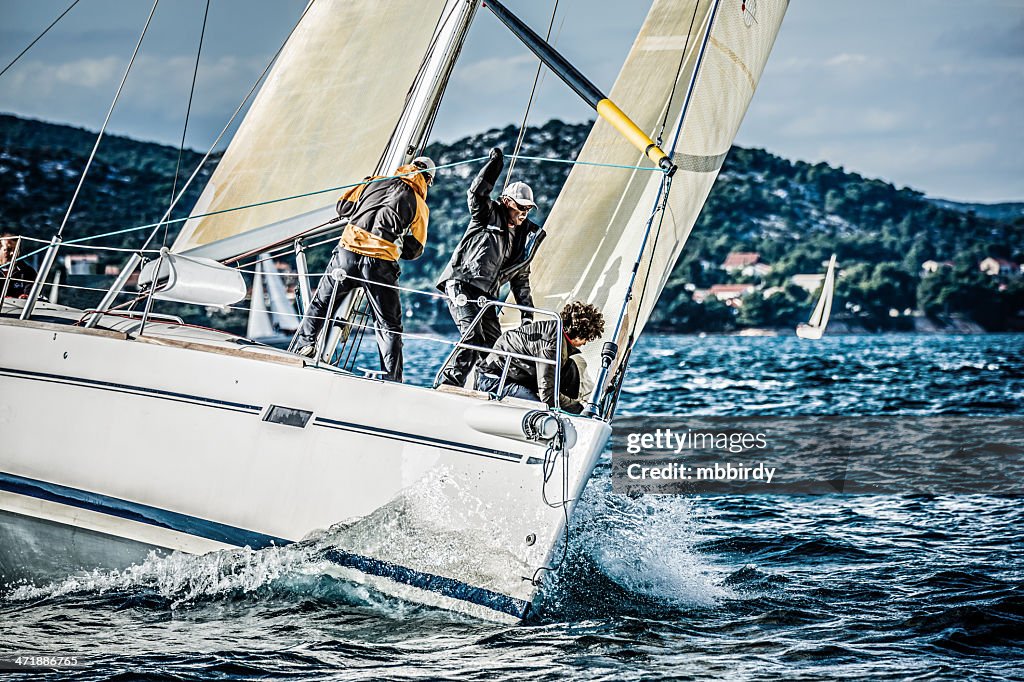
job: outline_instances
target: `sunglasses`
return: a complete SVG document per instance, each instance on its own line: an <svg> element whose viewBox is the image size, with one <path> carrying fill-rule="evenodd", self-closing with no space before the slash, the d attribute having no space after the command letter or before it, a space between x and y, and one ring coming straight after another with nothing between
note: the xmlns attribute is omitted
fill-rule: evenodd
<svg viewBox="0 0 1024 682"><path fill-rule="evenodd" d="M513 199L509 198L509 200L514 208L520 212L524 213L528 213L535 207L529 206L525 206L521 205Z"/></svg>

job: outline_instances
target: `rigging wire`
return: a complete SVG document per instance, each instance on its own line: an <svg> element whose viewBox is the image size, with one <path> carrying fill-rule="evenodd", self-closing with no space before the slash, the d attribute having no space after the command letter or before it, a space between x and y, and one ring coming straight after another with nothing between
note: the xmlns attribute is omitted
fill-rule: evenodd
<svg viewBox="0 0 1024 682"><path fill-rule="evenodd" d="M668 210L668 198L670 193L673 176L667 176L663 179L665 183L664 194L660 208L661 214L650 251L652 260L657 247L665 217ZM692 77L693 86L687 89L687 100L680 114L680 119L670 152L673 156L681 134L689 99L692 95L701 61L698 57ZM666 108L665 122L667 120L668 112L671 108L671 100L674 96L678 82L681 76L686 54L692 33L688 32L668 104ZM645 296L651 273L651 263L648 264L637 305L641 306ZM718 5L717 2L711 9L705 41L709 38ZM639 322L640 316L635 315L630 332L630 338L635 338L636 328ZM691 31L696 15L696 6L691 21Z"/></svg>
<svg viewBox="0 0 1024 682"><path fill-rule="evenodd" d="M96 141L88 159L70 203L57 233L57 238L60 238L67 223L103 137L108 123L120 96L131 69L136 59L157 7L159 0L154 0L154 2L141 35L129 62L104 121L98 134Z"/></svg>
<svg viewBox="0 0 1024 682"><path fill-rule="evenodd" d="M45 29L6 66L0 73L0 78L5 73L45 35L69 12L77 5L80 0L73 0L73 2Z"/></svg>
<svg viewBox="0 0 1024 682"><path fill-rule="evenodd" d="M303 20L316 0L311 0L278 49L271 58L263 71L253 84L249 91L212 144L167 211L158 223L141 248L146 249L156 235L159 228L170 216L171 212L183 196L187 189L213 153L220 141L227 132L266 76L280 55L289 40ZM184 222L182 220L169 222Z"/></svg>
<svg viewBox="0 0 1024 682"><path fill-rule="evenodd" d="M529 97L523 117L513 152L513 156L506 174L503 190L508 186L514 170L517 156L519 153L525 137L527 122L538 87L544 64L543 60L538 59L538 63ZM559 0L555 0L544 41L550 41L551 33L557 12L558 8Z"/></svg>
<svg viewBox="0 0 1024 682"><path fill-rule="evenodd" d="M101 310L110 305L116 297L121 288L126 284L129 274L144 260L143 251L148 248L158 233L162 223L168 220L175 206L182 197L192 182L198 175L220 141L226 133L276 61L290 38L301 23L316 0L310 0L299 19L289 32L284 41L272 57L264 70L256 80L250 90L197 166L167 211L155 225L138 252L134 253L126 264L121 273L97 308ZM99 322L99 314L91 319L88 326L92 326Z"/></svg>
<svg viewBox="0 0 1024 682"><path fill-rule="evenodd" d="M319 190L228 208L210 212L191 215L186 217L155 222L65 241L64 246L80 244L94 240L147 229L159 228L165 223L170 224L181 223L191 219L200 218L243 210L351 188L356 186L404 176L409 174L395 174ZM518 156L519 160L528 160L540 162L615 168L648 172L663 172L659 169L648 166L634 166L542 157ZM437 170L485 161L488 157L478 157L435 166ZM18 257L17 261L23 261L46 250L45 246ZM325 226L331 222L336 222L337 218L304 231L296 236L301 236ZM145 245L138 249L124 249L122 250L141 253L149 251ZM45 240L25 238L47 244Z"/></svg>
<svg viewBox="0 0 1024 682"><path fill-rule="evenodd" d="M170 199L173 205L175 195L177 191L177 185L186 137L187 131L197 78L201 55L205 34L210 6L210 0L206 0L204 16L197 51L197 55L191 85L177 161L174 177L172 183L172 188ZM169 224L165 224L162 246L166 246L168 235Z"/></svg>
<svg viewBox="0 0 1024 682"><path fill-rule="evenodd" d="M562 556L555 566L539 566L530 578L523 578L535 586L539 586L539 575L545 571L553 573L558 571L566 562L571 538L570 528L569 503L573 501L569 497L569 475L568 458L565 449L566 432L564 423L561 418L556 417L558 425L556 434L550 441L546 450L542 467L542 475L543 479L541 490L543 502L549 507L554 508L562 507L564 522L564 536L562 548ZM562 462L562 501L554 504L547 500L546 485L554 470L554 459L560 455ZM561 398L556 397L556 402Z"/></svg>
<svg viewBox="0 0 1024 682"><path fill-rule="evenodd" d="M666 106L664 115L662 120L657 139L658 146L661 147L663 140L664 131L667 125L668 117L685 61L692 32L696 17L700 4L695 2L694 10L691 19L683 49L680 56L680 60L672 88Z"/></svg>

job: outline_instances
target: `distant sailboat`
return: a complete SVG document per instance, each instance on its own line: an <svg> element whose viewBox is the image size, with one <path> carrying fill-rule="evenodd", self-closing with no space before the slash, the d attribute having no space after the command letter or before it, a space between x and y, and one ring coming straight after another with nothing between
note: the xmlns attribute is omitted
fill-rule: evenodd
<svg viewBox="0 0 1024 682"><path fill-rule="evenodd" d="M835 263L836 257L834 253L830 259L819 299L813 312L807 324L801 324L797 326L796 333L798 337L806 339L817 340L822 337L829 320L833 300L835 277Z"/></svg>
<svg viewBox="0 0 1024 682"><path fill-rule="evenodd" d="M299 324L300 320L296 307L288 300L284 284L274 267L273 260L265 253L256 264L253 280L251 304L246 335L250 339L276 347L286 347Z"/></svg>

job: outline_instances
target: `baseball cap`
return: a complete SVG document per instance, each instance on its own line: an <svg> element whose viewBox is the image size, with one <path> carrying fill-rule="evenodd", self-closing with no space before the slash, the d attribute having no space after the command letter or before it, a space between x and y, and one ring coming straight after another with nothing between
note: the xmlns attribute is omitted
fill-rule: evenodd
<svg viewBox="0 0 1024 682"><path fill-rule="evenodd" d="M433 184L435 173L435 164L429 157L421 156L413 159L412 164L420 168L424 169L428 179L428 184Z"/></svg>
<svg viewBox="0 0 1024 682"><path fill-rule="evenodd" d="M532 190L525 182L514 182L506 187L501 196L510 198L518 204L522 206L536 207Z"/></svg>

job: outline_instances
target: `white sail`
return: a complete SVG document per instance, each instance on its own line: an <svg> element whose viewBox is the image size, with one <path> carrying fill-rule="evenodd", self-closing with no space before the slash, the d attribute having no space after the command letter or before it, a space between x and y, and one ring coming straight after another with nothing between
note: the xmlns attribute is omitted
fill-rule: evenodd
<svg viewBox="0 0 1024 682"><path fill-rule="evenodd" d="M820 296L808 323L799 325L796 330L796 334L801 338L816 340L821 338L829 321L833 301L835 278L835 253L830 257Z"/></svg>
<svg viewBox="0 0 1024 682"><path fill-rule="evenodd" d="M262 263L256 263L253 280L252 292L246 336L251 339L259 339L273 336L275 332L266 304L263 282L264 278Z"/></svg>
<svg viewBox="0 0 1024 682"><path fill-rule="evenodd" d="M678 166L660 233L655 229L646 248L619 342L621 348L634 326L637 334L643 328L711 189L748 106L776 36L788 2L784 0L722 4L716 13L711 0L656 0L610 94L642 129L656 139L668 109L664 148L668 150L682 110L687 88L699 59L704 36L713 17L713 26L673 158ZM531 279L536 306L556 310L569 300L580 299L601 307L609 326L617 320L662 175L658 172L576 165L545 223L549 235L535 262ZM609 125L598 120L579 156L579 161L636 166L650 165L649 161ZM585 346L591 375L599 370L600 343Z"/></svg>
<svg viewBox="0 0 1024 682"><path fill-rule="evenodd" d="M315 0L293 33L192 212L193 215L211 213L356 182L375 171L406 108L407 98L446 6L445 0ZM198 247L302 214L329 208L338 198L335 192L187 220L171 251L209 255L192 251ZM304 220L296 232L316 225Z"/></svg>
<svg viewBox="0 0 1024 682"><path fill-rule="evenodd" d="M265 285L270 304L269 309L272 315L272 322L279 331L292 333L297 330L300 324L300 320L295 306L288 298L283 279L274 266L274 261L269 259L269 254L264 254L260 257L263 262L262 277L265 281Z"/></svg>

